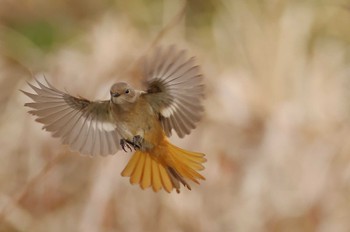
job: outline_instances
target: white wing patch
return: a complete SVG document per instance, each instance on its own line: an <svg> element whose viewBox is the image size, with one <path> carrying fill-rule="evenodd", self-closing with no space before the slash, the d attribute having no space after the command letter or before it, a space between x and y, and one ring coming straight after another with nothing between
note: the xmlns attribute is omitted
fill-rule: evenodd
<svg viewBox="0 0 350 232"><path fill-rule="evenodd" d="M104 121L106 122L97 123L96 125L96 123L92 125L94 129L97 129L103 131L112 131L116 129L116 127L115 123Z"/></svg>
<svg viewBox="0 0 350 232"><path fill-rule="evenodd" d="M174 45L164 49L158 48L149 59L146 59L144 65L144 75L147 80L148 86L148 90L150 101L156 111L160 113L163 129L167 136L171 136L173 128L179 137L183 137L195 128L195 123L199 121L202 115L203 111L202 101L204 96L204 87L200 70L193 57L187 58L185 50L177 50Z"/></svg>
<svg viewBox="0 0 350 232"><path fill-rule="evenodd" d="M22 92L34 101L24 105L33 108L28 112L38 117L36 121L44 124L43 129L52 132L53 136L61 138L63 144L69 144L71 149L79 152L83 154L96 155L104 155L116 153L120 148L120 136L116 131L116 126L110 115L109 101L92 102L85 99L73 97L55 88L49 82L45 85L37 81L38 87L27 83L37 93L34 94L23 91Z"/></svg>
<svg viewBox="0 0 350 232"><path fill-rule="evenodd" d="M178 107L176 102L171 103L169 106L168 106L160 110L162 111L160 112L162 116L164 116L166 118L170 117L172 115L176 112L177 108Z"/></svg>

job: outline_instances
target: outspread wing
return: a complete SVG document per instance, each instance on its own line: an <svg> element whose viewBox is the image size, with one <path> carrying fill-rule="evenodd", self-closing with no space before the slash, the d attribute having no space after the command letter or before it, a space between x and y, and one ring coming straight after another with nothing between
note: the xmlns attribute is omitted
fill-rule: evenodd
<svg viewBox="0 0 350 232"><path fill-rule="evenodd" d="M185 50L177 50L174 45L164 49L160 48L156 49L152 56L144 60L144 65L143 74L148 86L147 96L152 106L160 115L160 120L163 128L167 136L171 136L173 128L179 137L183 137L195 128L195 123L199 121L202 115L203 109L202 102L204 95L204 86L202 82L202 76L198 65L196 65L194 57L187 58Z"/></svg>
<svg viewBox="0 0 350 232"><path fill-rule="evenodd" d="M43 129L52 132L54 137L60 137L63 143L69 144L73 151L78 151L83 154L96 155L104 155L116 153L120 149L119 139L119 134L115 131L116 126L112 117L109 101L98 101L94 102L81 98L74 97L55 88L45 78L47 86L36 80L38 87L28 83L35 92L35 94L30 93L20 90L26 95L31 98L33 102L24 104L33 109L28 112L38 117L36 121L44 124Z"/></svg>

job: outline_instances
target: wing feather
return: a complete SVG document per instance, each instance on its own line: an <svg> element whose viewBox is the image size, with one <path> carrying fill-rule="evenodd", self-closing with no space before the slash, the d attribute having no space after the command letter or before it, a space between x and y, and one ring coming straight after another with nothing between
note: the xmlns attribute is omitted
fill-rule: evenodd
<svg viewBox="0 0 350 232"><path fill-rule="evenodd" d="M21 91L34 101L24 105L31 108L29 112L37 117L36 120L44 125L42 128L52 133L54 137L60 137L63 143L69 144L72 150L81 152L82 154L97 155L115 154L121 148L119 142L120 137L116 130L116 126L112 114L109 101L91 101L78 97L74 97L55 88L45 78L46 84L35 79L37 86L28 83L35 93Z"/></svg>
<svg viewBox="0 0 350 232"><path fill-rule="evenodd" d="M165 49L160 48L156 49L152 56L144 60L144 69L143 74L146 81L148 90L146 95L151 105L155 111L159 113L162 127L167 136L171 136L173 129L180 138L190 133L202 116L204 109L202 103L204 96L204 86L202 82L202 76L200 72L200 68L196 63L194 57L187 58L185 50L177 50L175 46L171 46Z"/></svg>

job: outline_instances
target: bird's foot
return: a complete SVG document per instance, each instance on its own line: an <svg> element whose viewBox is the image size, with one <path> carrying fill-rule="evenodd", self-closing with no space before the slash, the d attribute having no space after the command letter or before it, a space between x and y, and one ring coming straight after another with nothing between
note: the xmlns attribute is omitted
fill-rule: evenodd
<svg viewBox="0 0 350 232"><path fill-rule="evenodd" d="M143 138L139 135L137 135L133 137L133 143L135 151L136 149L140 149L142 148Z"/></svg>
<svg viewBox="0 0 350 232"><path fill-rule="evenodd" d="M135 150L133 143L125 139L120 139L120 144L122 148L125 152L127 152L126 148L127 148L131 151L130 152L132 151L132 146Z"/></svg>
<svg viewBox="0 0 350 232"><path fill-rule="evenodd" d="M143 138L140 136L138 135L133 137L133 141L132 142L126 139L122 139L120 140L120 144L122 148L125 152L127 152L126 148L127 148L131 151L130 152L132 151L132 147L136 152L136 150L140 150L142 148Z"/></svg>

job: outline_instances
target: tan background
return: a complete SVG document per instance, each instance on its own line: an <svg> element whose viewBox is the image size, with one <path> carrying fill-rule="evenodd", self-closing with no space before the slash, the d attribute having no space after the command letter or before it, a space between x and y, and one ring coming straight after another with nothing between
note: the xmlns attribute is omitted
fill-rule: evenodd
<svg viewBox="0 0 350 232"><path fill-rule="evenodd" d="M0 1L0 231L175 231L350 231L350 133L349 120L350 94L350 5L343 1L263 1L257 0L189 1L185 10L183 1L107 1L24 0L20 1ZM107 99L111 84L122 79L137 85L134 69L136 61L155 44L173 44L190 50L202 67L206 84L205 115L195 131L184 139L171 138L172 142L187 149L206 153L208 161L203 172L207 179L199 185L194 185L192 191L183 190L181 194L154 193L150 190L143 191L137 186L131 186L120 174L131 154L120 152L113 156L88 158L72 152L40 127L22 105L29 100L18 89L30 90L24 81L33 81L32 73L40 79L43 73L58 88L92 99Z"/></svg>

